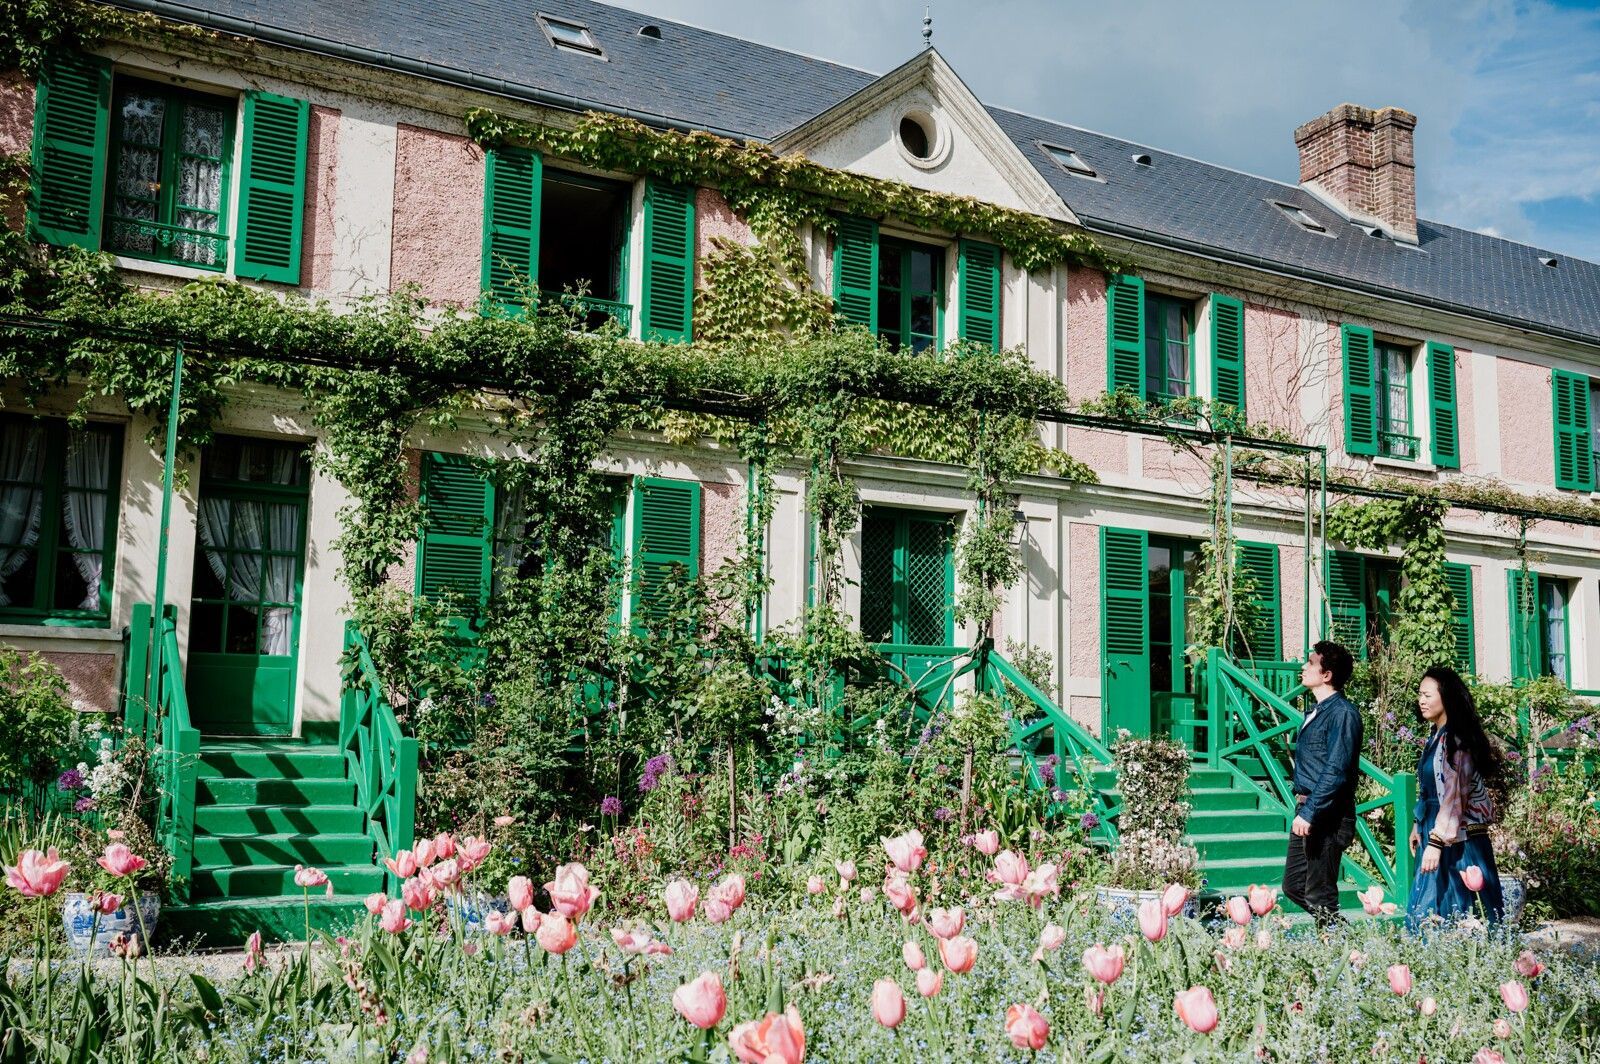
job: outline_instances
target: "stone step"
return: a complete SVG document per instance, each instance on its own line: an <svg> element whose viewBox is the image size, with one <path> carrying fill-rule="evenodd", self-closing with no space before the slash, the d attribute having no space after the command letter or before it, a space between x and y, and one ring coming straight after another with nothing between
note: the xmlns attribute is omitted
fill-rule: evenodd
<svg viewBox="0 0 1600 1064"><path fill-rule="evenodd" d="M374 841L364 834L319 833L315 834L276 833L251 836L196 835L194 857L197 866L264 865L305 864L319 867L357 865L374 861Z"/></svg>
<svg viewBox="0 0 1600 1064"><path fill-rule="evenodd" d="M361 810L353 805L202 805L195 808L196 833L214 836L329 833L338 834L360 834L365 828L365 818Z"/></svg>
<svg viewBox="0 0 1600 1064"><path fill-rule="evenodd" d="M294 884L295 869L293 864L258 864L254 865L232 865L198 868L193 872L191 894L195 901L211 898L284 897L298 900L302 898L302 889ZM371 864L321 867L332 882L336 894L363 896L385 888L386 870ZM311 892L314 899L323 897L322 888Z"/></svg>
<svg viewBox="0 0 1600 1064"><path fill-rule="evenodd" d="M197 804L237 805L302 806L353 805L355 793L354 781L342 779L229 778L211 777L198 780L196 795Z"/></svg>

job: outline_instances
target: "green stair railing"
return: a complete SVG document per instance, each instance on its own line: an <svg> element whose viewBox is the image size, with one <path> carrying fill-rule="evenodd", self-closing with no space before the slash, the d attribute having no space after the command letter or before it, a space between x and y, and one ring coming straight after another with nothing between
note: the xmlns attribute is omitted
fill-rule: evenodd
<svg viewBox="0 0 1600 1064"><path fill-rule="evenodd" d="M125 733L142 736L151 749L159 786L155 834L172 858L171 889L175 901L186 901L193 869L195 807L201 732L191 724L176 632L176 608L166 605L158 628L153 624L154 606L137 602L132 611L124 704ZM151 658L159 659L152 676Z"/></svg>
<svg viewBox="0 0 1600 1064"><path fill-rule="evenodd" d="M345 675L341 694L339 744L346 763L346 776L356 784L357 801L364 814L367 833L381 859L412 847L414 837L418 754L417 739L406 735L386 697L365 638L355 622L347 622L345 630ZM388 874L390 890L399 889L398 877Z"/></svg>
<svg viewBox="0 0 1600 1064"><path fill-rule="evenodd" d="M1215 767L1251 755L1258 761L1268 785L1263 786L1247 773L1240 773L1266 800L1290 817L1296 807L1292 784L1292 750L1304 717L1290 702L1298 692L1278 693L1218 648L1208 650L1199 687L1206 698L1210 736L1208 758ZM1359 773L1378 787L1379 795L1356 805L1356 834L1365 852L1394 899L1402 900L1408 895L1414 870L1409 838L1417 797L1416 774L1407 772L1386 773L1363 756L1359 761ZM1393 811L1393 843L1391 847L1373 832L1369 814L1387 808ZM1349 855L1345 859L1345 873L1361 884L1369 883L1371 878Z"/></svg>

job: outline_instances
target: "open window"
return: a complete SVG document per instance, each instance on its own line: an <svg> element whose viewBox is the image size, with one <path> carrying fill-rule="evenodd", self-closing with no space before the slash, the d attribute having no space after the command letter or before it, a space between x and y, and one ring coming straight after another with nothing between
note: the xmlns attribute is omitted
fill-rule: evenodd
<svg viewBox="0 0 1600 1064"><path fill-rule="evenodd" d="M631 308L626 301L626 254L632 190L629 183L546 169L543 176L540 205L538 281L542 291L566 299L581 299L591 328L601 326L608 316L617 319L626 329L631 323Z"/></svg>

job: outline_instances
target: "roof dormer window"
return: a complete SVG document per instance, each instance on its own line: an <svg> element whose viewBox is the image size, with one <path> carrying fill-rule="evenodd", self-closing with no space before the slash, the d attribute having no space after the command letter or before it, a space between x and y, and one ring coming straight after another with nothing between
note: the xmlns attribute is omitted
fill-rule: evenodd
<svg viewBox="0 0 1600 1064"><path fill-rule="evenodd" d="M1065 171L1076 176L1092 178L1098 178L1097 172L1080 157L1076 151L1065 147L1045 143L1041 145L1053 161Z"/></svg>
<svg viewBox="0 0 1600 1064"><path fill-rule="evenodd" d="M588 28L582 24L541 14L538 17L540 24L553 46L563 49L603 57L603 52Z"/></svg>
<svg viewBox="0 0 1600 1064"><path fill-rule="evenodd" d="M1327 234L1327 227L1317 220L1301 207L1289 203L1274 201L1273 205L1279 209L1284 215L1301 228L1311 232Z"/></svg>

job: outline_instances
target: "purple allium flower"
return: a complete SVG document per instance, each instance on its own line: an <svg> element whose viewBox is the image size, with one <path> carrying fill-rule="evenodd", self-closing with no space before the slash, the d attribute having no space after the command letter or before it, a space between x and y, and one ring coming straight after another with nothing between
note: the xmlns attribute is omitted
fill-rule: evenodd
<svg viewBox="0 0 1600 1064"><path fill-rule="evenodd" d="M1090 831L1096 829L1100 823L1099 817L1094 812L1085 812L1080 817L1080 828L1085 831Z"/></svg>
<svg viewBox="0 0 1600 1064"><path fill-rule="evenodd" d="M646 793L654 790L659 784L661 776L672 769L672 759L669 754L662 753L650 758L646 762L638 786L639 792Z"/></svg>
<svg viewBox="0 0 1600 1064"><path fill-rule="evenodd" d="M480 697L480 704L485 707L492 708L496 705L496 696L491 692L485 692Z"/></svg>
<svg viewBox="0 0 1600 1064"><path fill-rule="evenodd" d="M954 815L954 811L947 807L939 807L933 813L934 819L941 822L950 820Z"/></svg>
<svg viewBox="0 0 1600 1064"><path fill-rule="evenodd" d="M1067 800L1069 796L1067 792L1059 788L1054 788L1051 792L1051 800L1058 802L1063 802Z"/></svg>
<svg viewBox="0 0 1600 1064"><path fill-rule="evenodd" d="M88 810L94 808L95 802L93 796L85 796L77 800L74 804L74 810L77 812L83 812Z"/></svg>
<svg viewBox="0 0 1600 1064"><path fill-rule="evenodd" d="M617 796L607 795L603 799L600 805L600 811L602 815L611 816L618 816L622 813L623 809L622 803Z"/></svg>
<svg viewBox="0 0 1600 1064"><path fill-rule="evenodd" d="M84 786L85 780L84 774L76 768L72 768L61 773L58 778L58 789L63 792L76 790Z"/></svg>

